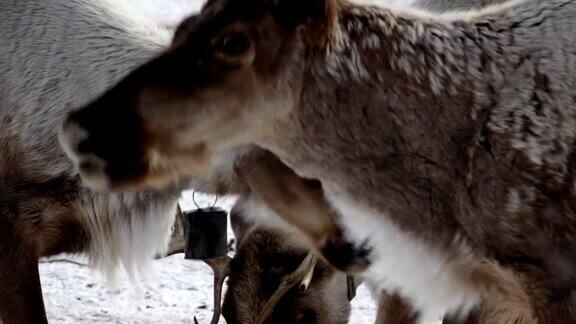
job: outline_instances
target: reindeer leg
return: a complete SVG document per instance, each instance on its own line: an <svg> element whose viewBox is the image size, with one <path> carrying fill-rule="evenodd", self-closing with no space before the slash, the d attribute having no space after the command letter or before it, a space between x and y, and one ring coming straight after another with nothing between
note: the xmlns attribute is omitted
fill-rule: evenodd
<svg viewBox="0 0 576 324"><path fill-rule="evenodd" d="M40 282L38 267L38 258L32 247L26 245L16 234L13 223L6 209L0 206L0 322L7 323L16 323L20 324L31 323L36 324L47 323Z"/></svg>
<svg viewBox="0 0 576 324"><path fill-rule="evenodd" d="M358 247L347 241L339 226L336 222L337 215L326 199L320 183L314 180L308 180L299 176L272 154L268 153L261 156L257 161L252 161L248 167L238 167L237 172L249 186L253 193L261 199L266 205L280 216L283 220L301 230L310 240L314 248L330 263L337 268L348 273L364 270L370 263L368 259L369 249L364 246Z"/></svg>

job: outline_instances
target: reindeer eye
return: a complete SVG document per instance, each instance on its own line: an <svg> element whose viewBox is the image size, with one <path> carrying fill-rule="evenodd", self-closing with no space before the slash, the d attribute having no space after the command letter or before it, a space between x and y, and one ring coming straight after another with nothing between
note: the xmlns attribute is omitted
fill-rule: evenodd
<svg viewBox="0 0 576 324"><path fill-rule="evenodd" d="M218 45L218 50L223 53L227 55L238 55L242 54L248 50L250 42L247 36L241 33L236 33L225 36L221 39Z"/></svg>

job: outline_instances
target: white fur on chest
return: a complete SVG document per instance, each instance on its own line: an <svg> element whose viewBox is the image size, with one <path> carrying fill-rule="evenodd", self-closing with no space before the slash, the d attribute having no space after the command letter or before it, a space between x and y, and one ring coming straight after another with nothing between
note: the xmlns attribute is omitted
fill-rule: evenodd
<svg viewBox="0 0 576 324"><path fill-rule="evenodd" d="M384 215L364 207L343 195L332 195L326 193L334 206L342 216L342 222L352 239L357 242L363 242L367 240L372 248L371 260L372 264L364 274L366 281L376 298L384 291L391 292L397 292L411 302L412 306L422 314L422 319L440 315L447 312L469 309L478 302L478 294L458 276L458 271L450 263L447 254L404 232Z"/></svg>

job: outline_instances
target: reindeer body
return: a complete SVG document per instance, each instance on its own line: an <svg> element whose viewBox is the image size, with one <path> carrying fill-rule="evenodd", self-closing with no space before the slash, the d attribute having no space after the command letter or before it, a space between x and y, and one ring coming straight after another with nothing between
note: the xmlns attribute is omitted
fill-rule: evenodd
<svg viewBox="0 0 576 324"><path fill-rule="evenodd" d="M37 264L38 258L59 253L87 253L92 264L103 271L112 280L116 268L123 265L133 277L146 268L146 262L164 251L168 241L180 188L171 188L160 191L143 191L120 194L94 192L81 186L77 171L58 144L57 130L69 109L87 102L139 65L155 56L169 44L170 33L145 18L123 1L85 0L14 1L7 0L0 2L0 115L0 251L0 318L6 323L40 323L45 321Z"/></svg>
<svg viewBox="0 0 576 324"><path fill-rule="evenodd" d="M82 128L91 138L71 142L77 158L97 157L95 164L81 167L86 178L109 188L127 183L144 185L184 174L200 173L223 150L250 142L270 150L302 177L321 180L324 192L343 219L350 235L372 248L366 277L377 294L382 288L407 297L423 315L441 313L466 313L482 302L490 308L511 310L502 322L573 322L576 317L572 296L576 282L574 250L575 218L573 199L573 147L576 130L574 108L576 73L575 2L566 0L514 1L480 11L441 15L388 9L337 0L292 1L250 0L213 0L181 26L172 49L139 69L105 95L68 119L65 130ZM122 135L118 125L107 121L105 111L120 107L125 117L134 122L132 143L140 148L121 157L97 146L114 145L97 131L106 126ZM137 172L113 172L128 165L138 166ZM158 146L158 139L171 138L170 145ZM96 147L86 152L77 151L83 144ZM103 160L108 168L97 168Z"/></svg>
<svg viewBox="0 0 576 324"><path fill-rule="evenodd" d="M574 211L571 164L575 129L574 114L576 40L574 36L576 5L569 1L511 3L506 10L492 9L479 15L457 20L423 17L397 17L378 8L344 6L339 18L341 45L326 57L311 56L304 76L300 104L276 128L279 140L261 142L302 175L320 179L328 196L343 217L348 229L361 240L370 240L376 262L366 274L373 287L397 290L411 298L417 309L453 311L476 303L485 283L475 281L480 262L490 259L520 272L536 313L543 322L570 321L576 316L569 297L574 288Z"/></svg>

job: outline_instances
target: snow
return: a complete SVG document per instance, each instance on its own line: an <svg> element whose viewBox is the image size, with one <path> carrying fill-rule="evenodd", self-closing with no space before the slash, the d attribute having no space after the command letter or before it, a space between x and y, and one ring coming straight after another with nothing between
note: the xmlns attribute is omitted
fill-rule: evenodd
<svg viewBox="0 0 576 324"><path fill-rule="evenodd" d="M48 260L41 260L40 271L48 319L52 323L193 323L193 316L197 317L200 323L208 323L211 317L213 308L212 287L212 273L208 266L198 261L184 260L183 255L179 254L153 261L149 277L143 282L130 283L126 275L122 274L120 288L116 291L111 291L99 274L90 269L83 258L63 256ZM131 0L132 3L161 24L173 27L188 14L199 10L204 1L196 0ZM353 307L350 324L362 324L375 322L376 306L365 286L361 286L352 303ZM191 192L184 192L181 201L182 209L189 210L195 208ZM214 197L196 194L196 202L201 207L212 206ZM231 196L218 199L217 206L229 210L235 200Z"/></svg>
<svg viewBox="0 0 576 324"><path fill-rule="evenodd" d="M174 255L153 263L153 272L143 288L130 284L124 274L123 283L117 292L110 291L99 275L86 266L62 262L48 263L41 263L40 268L43 290L49 322L55 323L193 323L193 316L197 316L200 323L208 323L211 316L212 302L211 269L201 262L184 260L182 255Z"/></svg>
<svg viewBox="0 0 576 324"><path fill-rule="evenodd" d="M120 277L121 286L115 291L111 291L101 275L88 267L84 258L69 256L61 256L41 261L40 270L45 304L48 318L51 323L129 323L137 324L152 323L192 323L195 315L200 323L209 323L213 309L212 284L213 279L211 269L201 261L185 260L181 253L152 262L150 275L142 282L131 282L123 272ZM352 311L350 323L355 324L373 323L376 315L376 306L365 286L360 286L352 303ZM192 190L183 193L180 203L184 210L195 209ZM215 197L197 193L194 200L201 207L213 206ZM219 197L216 206L224 209L229 210L235 201L235 197ZM229 227L229 239L234 237ZM221 317L220 323L226 323Z"/></svg>
<svg viewBox="0 0 576 324"><path fill-rule="evenodd" d="M124 276L119 290L115 292L109 290L100 276L85 265L78 265L60 261L52 263L41 262L40 268L45 304L50 323L193 323L193 316L197 317L200 323L208 323L212 315L213 306L211 269L200 261L184 260L183 255L179 254L155 261L152 266L153 272L142 287L135 286ZM361 324L374 322L376 308L365 286L361 286L353 303L353 308L350 323ZM226 323L221 317L220 323ZM81 262L85 260L74 259Z"/></svg>
<svg viewBox="0 0 576 324"><path fill-rule="evenodd" d="M181 253L152 262L150 275L142 282L131 282L123 272L120 277L121 286L115 291L111 291L99 273L92 270L87 266L85 259L71 256L61 256L41 261L40 269L44 298L49 321L54 323L192 323L195 315L200 323L209 323L213 309L212 284L213 279L211 269L201 261L185 260ZM353 302L350 323L355 324L373 323L376 315L376 306L365 286L360 286ZM183 192L180 202L184 210L194 209L193 191ZM213 206L215 197L197 193L194 200L201 207ZM232 197L220 197L215 205L228 211L236 199ZM233 237L229 227L229 240ZM222 318L219 323L226 323Z"/></svg>

